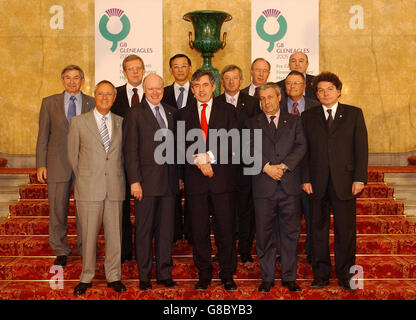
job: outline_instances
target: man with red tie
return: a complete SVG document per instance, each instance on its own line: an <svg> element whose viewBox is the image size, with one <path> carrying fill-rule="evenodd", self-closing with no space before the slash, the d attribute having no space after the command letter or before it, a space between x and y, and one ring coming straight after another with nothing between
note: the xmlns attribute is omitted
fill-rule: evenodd
<svg viewBox="0 0 416 320"><path fill-rule="evenodd" d="M226 290L236 290L237 287L232 277L235 265L236 253L234 238L235 197L236 187L235 167L232 163L231 141L229 141L229 148L221 155L220 138L213 135L211 129L218 130L223 129L227 131L238 128L235 107L219 100L213 100L213 94L215 90L215 78L210 70L198 70L193 75L191 81L191 89L197 101L179 110L178 115L178 126L184 121L186 135L192 130L200 135L193 140L184 142L187 149L196 142L203 147L193 153L194 159L187 159L184 168L184 180L185 190L189 205L193 243L193 252L194 262L199 272L199 280L195 286L195 290L206 290L210 284L212 278L209 201L213 207L213 223L215 223L215 234L218 247L218 257L220 269L219 275ZM223 161L226 157L228 161L226 165ZM211 146L216 146L215 150L211 150Z"/></svg>
<svg viewBox="0 0 416 320"><path fill-rule="evenodd" d="M125 85L117 87L117 94L116 99L111 109L111 112L124 118L132 107L138 105L141 101L144 93L142 84L142 80L145 73L145 68L143 60L138 56L133 54L128 56L124 59L122 64L123 68L123 75L127 78L127 82ZM132 260L133 243L132 240L132 227L130 217L130 191L128 183L126 186L126 198L123 204L122 238L121 263Z"/></svg>

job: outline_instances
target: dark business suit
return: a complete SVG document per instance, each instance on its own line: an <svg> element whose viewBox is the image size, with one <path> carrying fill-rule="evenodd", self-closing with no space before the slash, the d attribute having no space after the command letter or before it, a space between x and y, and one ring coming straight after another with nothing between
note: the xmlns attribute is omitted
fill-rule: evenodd
<svg viewBox="0 0 416 320"><path fill-rule="evenodd" d="M182 239L182 235L185 235L185 238L189 241L191 241L191 230L189 213L187 201L185 196L183 212L184 219L182 223L182 193L180 191L176 201L175 212L175 219L174 240ZM178 109L177 101L175 97L174 86L174 82L170 85L165 87L162 102L166 103ZM189 91L187 95L186 106L187 106L197 101L196 100L189 85ZM182 166L178 169L182 171ZM180 172L180 176L182 175Z"/></svg>
<svg viewBox="0 0 416 320"><path fill-rule="evenodd" d="M209 207L209 199L212 200L214 220L218 247L218 256L220 267L219 277L224 280L231 279L234 272L236 255L234 239L234 228L236 183L235 170L232 161L231 140L226 154L220 156L219 138L216 142L218 154L213 153L217 162L211 165L214 173L212 178L207 177L192 163L185 162L184 171L185 192L188 200L191 217L194 262L199 271L199 280L210 281L212 277L211 253ZM234 106L214 99L207 128L212 129L236 129L238 125ZM192 129L201 129L200 121L196 102L178 111L178 121L185 121L185 132L187 133ZM228 164L219 164L221 156L228 158ZM198 152L208 151L210 137L208 136L206 144L202 143L206 149ZM186 141L186 148L190 147L195 141ZM204 142L201 131L200 141Z"/></svg>
<svg viewBox="0 0 416 320"><path fill-rule="evenodd" d="M47 173L48 196L50 221L49 226L49 243L54 253L58 256L69 255L71 250L67 242L67 220L69 200L73 181L73 173L68 160L67 151L67 136L69 129L69 124L65 113L64 102L64 92L62 93L53 95L43 99L39 117L39 128L36 149L36 167L47 167ZM81 113L85 113L94 108L95 104L94 98L82 93L82 102ZM81 234L79 229L77 229L78 237L78 250L81 251Z"/></svg>
<svg viewBox="0 0 416 320"><path fill-rule="evenodd" d="M279 221L281 261L282 269L282 281L295 281L297 265L297 247L300 230L300 210L299 199L301 188L301 170L300 165L307 148L300 118L284 112L280 112L277 130L274 136L271 131L268 118L262 113L246 121L246 127L251 130L250 149L261 156L261 173L252 176L253 192L256 220L256 235L257 253L261 268L263 281L272 283L274 279L277 239L275 231L275 220ZM262 171L266 163L275 164L284 163L289 168L284 174L280 181L275 181ZM261 149L253 141L253 129L262 129L262 142Z"/></svg>
<svg viewBox="0 0 416 320"><path fill-rule="evenodd" d="M243 259L251 255L251 250L255 232L255 223L254 208L252 196L251 180L251 176L243 174L243 163L241 158L240 165L236 166L238 187L237 198L238 235L238 250L241 257ZM261 112L258 99L251 96L240 91L237 102L237 106L235 107L238 125L239 130L243 129L245 121L250 118ZM224 93L214 99L226 104L226 97Z"/></svg>
<svg viewBox="0 0 416 320"><path fill-rule="evenodd" d="M164 280L171 279L173 266L171 254L173 237L175 200L179 190L178 170L176 164L164 164L160 165L154 160L155 151L161 142L154 140L154 135L160 127L147 101L143 99L141 103L130 110L125 119L125 147L124 151L127 175L129 184L140 182L143 192L143 197L141 201L135 199L136 235L136 257L141 281L150 281L151 277L153 252L152 239L155 238L156 265L156 275L158 280ZM167 119L167 128L175 133L175 123L173 117L176 110L167 104L162 103ZM174 148L174 138L169 144Z"/></svg>
<svg viewBox="0 0 416 320"><path fill-rule="evenodd" d="M310 261L311 253L311 240L310 219L310 215L309 202L307 194L302 190L301 195L302 212L305 219L306 225L307 237L305 247L305 251L308 257L308 261ZM305 107L304 111L305 111L319 105L318 101L304 97L305 103ZM283 95L280 104L280 109L284 112L288 112L289 107L288 103L288 99L287 95L284 99ZM299 115L301 115L301 111Z"/></svg>
<svg viewBox="0 0 416 320"><path fill-rule="evenodd" d="M328 238L330 219L330 207L333 207L334 217L335 241L335 264L337 279L342 280L349 280L351 276L349 272L350 267L355 264L356 236L356 217L355 213L356 197L352 193L352 185L354 181L366 183L367 179L368 155L368 142L366 126L362 112L359 108L339 103L333 123L329 130L322 106L315 107L302 113L302 120L308 143L308 152L305 158L302 173L303 183L311 183L313 191L310 197L313 267L315 279L327 281L330 275L331 265Z"/></svg>
<svg viewBox="0 0 416 320"><path fill-rule="evenodd" d="M122 230L122 242L121 259L122 263L126 260L132 260L133 243L132 234L132 229L130 207L130 201L131 197L130 190L130 186L126 179L126 198L123 202ZM111 112L124 118L128 113L130 109L130 105L127 94L126 84L116 88L117 90L117 95L112 107ZM123 124L124 127L124 121Z"/></svg>
<svg viewBox="0 0 416 320"><path fill-rule="evenodd" d="M312 82L314 78L314 76L312 75L306 74L306 85L305 92L304 96L307 98L314 100L315 100L319 103L315 93L312 86ZM287 95L285 91L285 79L282 80L277 82L277 83L281 89L282 95L282 100L286 99L287 97Z"/></svg>

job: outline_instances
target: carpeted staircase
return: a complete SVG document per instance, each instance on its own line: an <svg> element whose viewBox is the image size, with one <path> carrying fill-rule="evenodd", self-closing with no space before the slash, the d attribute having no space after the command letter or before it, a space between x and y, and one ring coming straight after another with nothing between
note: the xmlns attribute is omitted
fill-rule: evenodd
<svg viewBox="0 0 416 320"><path fill-rule="evenodd" d="M402 204L393 200L394 190L383 182L385 172L402 172L410 167L371 167L369 171L369 183L357 201L357 255L356 264L362 266L364 273L363 289L352 292L344 291L338 286L333 272L330 286L321 290L310 290L309 286L313 277L311 268L304 255L305 225L302 221L302 233L299 244L298 275L298 284L303 288L301 293L291 293L280 285L280 264L276 268L276 284L270 293L258 293L257 288L260 282L260 268L253 248L253 254L256 261L252 264L239 264L235 278L238 288L236 292L228 292L224 290L218 277L218 265L214 263L214 284L206 291L197 291L193 290L197 277L197 271L193 264L192 255L192 247L186 242L177 242L173 248L173 277L180 285L175 289L167 289L153 281L153 290L143 292L138 289L138 273L135 261L122 265L122 278L127 287L127 292L119 294L108 288L105 281L103 257L105 253L104 240L101 232L98 243L96 276L92 288L82 297L74 297L72 293L81 273L81 260L76 251L76 231L73 202L71 201L68 223L68 240L72 248L72 254L68 259L68 264L64 269L63 289L51 289L51 284L56 286L58 273L52 269L54 257L48 243L48 209L46 185L38 184L33 170L22 170L29 175L30 183L20 189L20 200L10 206L10 218L0 223L0 299L123 299L138 299L142 300L157 299L196 299L203 300L214 299L218 300L243 299L268 300L293 299L311 300L318 299L330 300L343 299L416 299L416 247L415 222L406 219ZM0 174L22 173L15 169L0 168ZM332 249L334 235L330 235Z"/></svg>

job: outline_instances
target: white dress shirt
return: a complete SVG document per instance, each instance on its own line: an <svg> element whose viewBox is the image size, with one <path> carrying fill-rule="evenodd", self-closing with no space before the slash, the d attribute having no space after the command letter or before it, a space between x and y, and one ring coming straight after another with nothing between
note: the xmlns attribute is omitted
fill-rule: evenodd
<svg viewBox="0 0 416 320"><path fill-rule="evenodd" d="M106 119L106 125L109 133L109 137L111 141L112 133L112 123L111 112L109 112L105 115ZM99 130L100 130L102 122L102 117L104 116L100 113L98 111L95 107L93 113L94 114L98 129Z"/></svg>
<svg viewBox="0 0 416 320"><path fill-rule="evenodd" d="M335 119L335 115L337 110L338 104L338 102L337 102L330 108L329 108L324 105L322 105L324 111L325 119L327 120L329 116L329 112L328 114L327 110L332 110L332 118Z"/></svg>
<svg viewBox="0 0 416 320"><path fill-rule="evenodd" d="M127 83L126 87L127 96L128 98L130 108L131 106L131 101L134 93L133 90L134 87L129 83ZM141 100L142 102L144 92L142 84L141 84L135 88L137 88L137 93L139 97L141 103Z"/></svg>
<svg viewBox="0 0 416 320"><path fill-rule="evenodd" d="M237 104L239 96L240 91L239 91L233 96L229 95L225 92L226 101L229 103L234 105L234 107L237 107Z"/></svg>
<svg viewBox="0 0 416 320"><path fill-rule="evenodd" d="M174 83L173 88L174 86L175 101L177 101L180 93L179 87L183 87L186 89L183 91L183 97L182 106L178 106L179 109L185 107L190 89L190 83L189 81L182 86L175 82Z"/></svg>
<svg viewBox="0 0 416 320"><path fill-rule="evenodd" d="M255 92L255 90L257 87L252 83L251 82L249 89L249 94L250 96L254 96Z"/></svg>

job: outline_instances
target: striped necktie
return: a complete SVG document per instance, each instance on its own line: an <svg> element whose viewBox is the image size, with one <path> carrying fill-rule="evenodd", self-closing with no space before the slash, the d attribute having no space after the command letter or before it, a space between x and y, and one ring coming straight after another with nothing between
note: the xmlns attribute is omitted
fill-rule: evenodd
<svg viewBox="0 0 416 320"><path fill-rule="evenodd" d="M102 119L100 130L101 131L99 131L104 145L106 153L108 153L109 146L110 142L109 132L107 127L106 124L106 116L103 116Z"/></svg>

